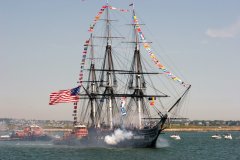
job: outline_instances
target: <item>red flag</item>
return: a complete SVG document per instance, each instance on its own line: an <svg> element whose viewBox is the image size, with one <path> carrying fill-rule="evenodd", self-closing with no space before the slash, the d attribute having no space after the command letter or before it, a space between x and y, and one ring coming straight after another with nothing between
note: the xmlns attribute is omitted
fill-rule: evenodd
<svg viewBox="0 0 240 160"><path fill-rule="evenodd" d="M58 103L65 103L74 102L78 102L79 98L78 92L79 94L80 87L76 87L76 88L65 90L61 90L57 92L54 92L50 94L50 100L49 105L54 105Z"/></svg>
<svg viewBox="0 0 240 160"><path fill-rule="evenodd" d="M150 104L150 106L154 106L154 101L151 101Z"/></svg>

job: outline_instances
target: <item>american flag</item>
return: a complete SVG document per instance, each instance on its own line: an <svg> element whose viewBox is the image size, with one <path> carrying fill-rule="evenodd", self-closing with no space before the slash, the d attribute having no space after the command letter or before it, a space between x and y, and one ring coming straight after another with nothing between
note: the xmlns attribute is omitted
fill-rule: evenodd
<svg viewBox="0 0 240 160"><path fill-rule="evenodd" d="M58 103L63 103L74 102L78 102L79 98L79 95L78 94L80 90L80 87L76 87L76 88L65 90L61 90L57 92L54 92L50 94L50 100L49 105L54 105Z"/></svg>

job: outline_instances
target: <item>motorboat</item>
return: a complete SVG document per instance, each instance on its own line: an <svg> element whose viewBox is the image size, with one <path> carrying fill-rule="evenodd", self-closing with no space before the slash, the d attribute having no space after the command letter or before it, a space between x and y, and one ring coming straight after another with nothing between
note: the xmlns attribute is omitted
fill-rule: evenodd
<svg viewBox="0 0 240 160"><path fill-rule="evenodd" d="M0 138L0 140L9 140L10 139L10 135L1 135Z"/></svg>
<svg viewBox="0 0 240 160"><path fill-rule="evenodd" d="M218 134L214 134L216 135L211 136L211 138L216 139L221 139L222 137L222 136Z"/></svg>
<svg viewBox="0 0 240 160"><path fill-rule="evenodd" d="M171 135L170 137L176 140L181 140L181 137L177 134L173 134L175 135Z"/></svg>
<svg viewBox="0 0 240 160"><path fill-rule="evenodd" d="M232 140L232 138L231 134L225 134L224 137L224 139Z"/></svg>

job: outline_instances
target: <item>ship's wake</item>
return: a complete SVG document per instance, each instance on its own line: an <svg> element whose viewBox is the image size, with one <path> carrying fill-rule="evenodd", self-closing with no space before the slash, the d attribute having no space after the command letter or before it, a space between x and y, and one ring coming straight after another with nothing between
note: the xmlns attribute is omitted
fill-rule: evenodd
<svg viewBox="0 0 240 160"><path fill-rule="evenodd" d="M158 138L157 142L156 143L156 148L165 148L170 146L167 139L162 138Z"/></svg>

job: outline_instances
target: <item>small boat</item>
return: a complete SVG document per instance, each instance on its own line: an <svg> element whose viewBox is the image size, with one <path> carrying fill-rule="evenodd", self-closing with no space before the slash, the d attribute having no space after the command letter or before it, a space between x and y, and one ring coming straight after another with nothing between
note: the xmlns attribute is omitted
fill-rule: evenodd
<svg viewBox="0 0 240 160"><path fill-rule="evenodd" d="M9 140L10 139L10 135L1 135L0 138L0 140Z"/></svg>
<svg viewBox="0 0 240 160"><path fill-rule="evenodd" d="M32 141L48 141L52 140L52 137L48 135L44 132L43 128L39 127L41 126L35 125L31 125L26 127L22 130L19 130L13 131L11 135L10 136L9 140L15 140Z"/></svg>
<svg viewBox="0 0 240 160"><path fill-rule="evenodd" d="M214 134L216 135L210 136L214 139L221 139L222 137L222 136L218 134Z"/></svg>
<svg viewBox="0 0 240 160"><path fill-rule="evenodd" d="M60 137L62 136L56 135L52 137L57 140L62 138Z"/></svg>
<svg viewBox="0 0 240 160"><path fill-rule="evenodd" d="M173 134L175 135L171 135L170 137L176 140L181 140L181 137L177 134Z"/></svg>
<svg viewBox="0 0 240 160"><path fill-rule="evenodd" d="M54 144L59 145L63 144L74 145L83 145L78 141L85 138L88 136L88 130L86 126L84 125L78 124L76 125L75 125L72 131L73 132L65 132L63 136L63 137L56 138L53 142Z"/></svg>
<svg viewBox="0 0 240 160"><path fill-rule="evenodd" d="M231 134L225 134L224 137L224 139L227 139L232 140L232 138Z"/></svg>

